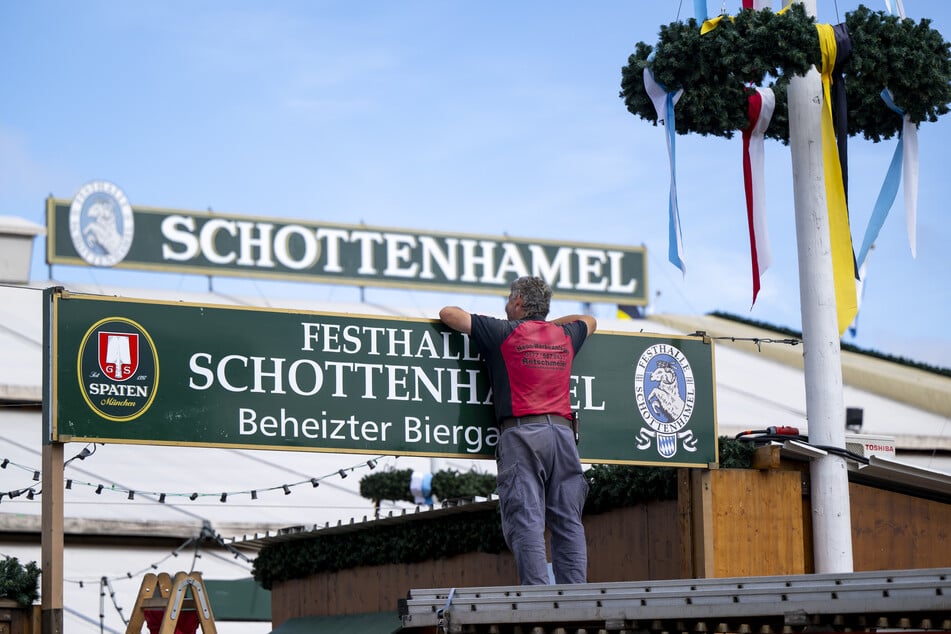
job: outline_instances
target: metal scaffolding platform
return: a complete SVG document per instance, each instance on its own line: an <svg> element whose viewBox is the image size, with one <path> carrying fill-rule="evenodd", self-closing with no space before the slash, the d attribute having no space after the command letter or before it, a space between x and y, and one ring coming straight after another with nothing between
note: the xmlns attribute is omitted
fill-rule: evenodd
<svg viewBox="0 0 951 634"><path fill-rule="evenodd" d="M649 632L732 632L753 633L894 629L917 630L951 630L951 568L828 574L567 585L454 588L411 590L398 606L405 631L422 630L462 634L548 633Z"/></svg>

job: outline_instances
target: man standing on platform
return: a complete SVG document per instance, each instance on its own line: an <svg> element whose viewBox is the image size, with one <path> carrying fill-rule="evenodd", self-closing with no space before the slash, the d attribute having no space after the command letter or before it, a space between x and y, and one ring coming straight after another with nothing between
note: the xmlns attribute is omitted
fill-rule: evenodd
<svg viewBox="0 0 951 634"><path fill-rule="evenodd" d="M520 277L512 283L505 309L507 320L472 314L456 306L445 306L438 315L444 324L468 335L485 362L491 384L500 437L497 452L497 481L504 537L514 556L521 584L549 584L545 538L546 522L551 538L552 567L556 583L586 583L587 562L586 545L581 515L588 489L577 449L577 419L570 406L570 380L573 358L589 335L596 331L596 319L588 315L570 315L546 322L552 295L551 287L539 277Z"/></svg>

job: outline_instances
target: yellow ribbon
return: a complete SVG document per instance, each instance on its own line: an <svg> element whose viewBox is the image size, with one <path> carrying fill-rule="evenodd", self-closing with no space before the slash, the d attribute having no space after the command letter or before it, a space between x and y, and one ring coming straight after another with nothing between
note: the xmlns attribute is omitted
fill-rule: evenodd
<svg viewBox="0 0 951 634"><path fill-rule="evenodd" d="M853 320L858 311L854 262L847 206L833 123L831 104L831 75L836 57L837 49L833 27L828 24L816 24L821 52L821 75L823 90L823 109L821 127L825 186L827 202L835 295L839 331L842 335Z"/></svg>
<svg viewBox="0 0 951 634"><path fill-rule="evenodd" d="M717 17L705 20L702 25L700 30L701 36L713 30L717 27L724 16L722 15L717 16ZM730 19L733 20L732 16Z"/></svg>

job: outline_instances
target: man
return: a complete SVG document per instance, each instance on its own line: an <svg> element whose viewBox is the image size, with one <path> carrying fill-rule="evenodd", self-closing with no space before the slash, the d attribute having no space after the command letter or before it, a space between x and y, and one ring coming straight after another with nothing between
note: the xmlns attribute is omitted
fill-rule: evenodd
<svg viewBox="0 0 951 634"><path fill-rule="evenodd" d="M512 283L506 307L507 320L471 314L456 306L446 306L438 313L443 324L469 335L484 360L492 387L495 412L501 433L497 450L497 480L504 538L514 555L521 584L549 584L545 540L546 522L551 536L552 566L556 583L586 583L587 560L585 538L581 515L588 488L578 454L569 393L572 360L588 335L595 333L596 319L586 315L572 315L545 322L553 291L543 279L523 276Z"/></svg>

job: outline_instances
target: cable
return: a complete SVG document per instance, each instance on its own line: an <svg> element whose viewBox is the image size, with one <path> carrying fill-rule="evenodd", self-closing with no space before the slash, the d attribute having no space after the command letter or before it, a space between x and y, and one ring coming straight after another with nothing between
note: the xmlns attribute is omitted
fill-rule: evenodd
<svg viewBox="0 0 951 634"><path fill-rule="evenodd" d="M76 459L83 460L88 457L94 454L96 450L96 443L90 443L85 446L78 454L70 458L64 462L64 467L68 465Z"/></svg>
<svg viewBox="0 0 951 634"><path fill-rule="evenodd" d="M757 430L744 430L735 435L736 440L758 444L764 444L770 442L786 442L790 439L826 452L864 464L869 464L869 459L846 449L837 447L810 443L807 436L800 434L798 428L789 426L780 426Z"/></svg>
<svg viewBox="0 0 951 634"><path fill-rule="evenodd" d="M736 434L734 438L740 441L759 443L774 441L796 440L802 442L808 442L808 437L800 434L799 428L790 426L772 426L764 429L754 430L745 430Z"/></svg>

